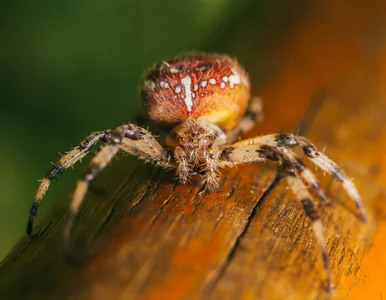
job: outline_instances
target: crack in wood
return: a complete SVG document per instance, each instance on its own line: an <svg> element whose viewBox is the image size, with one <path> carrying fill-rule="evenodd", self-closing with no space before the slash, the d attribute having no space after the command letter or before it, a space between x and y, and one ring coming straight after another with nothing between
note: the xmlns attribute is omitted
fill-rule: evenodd
<svg viewBox="0 0 386 300"><path fill-rule="evenodd" d="M203 291L205 297L208 297L212 293L216 286L223 276L231 263L236 253L240 246L241 241L247 232L249 227L257 212L257 209L265 198L266 198L280 180L280 176L276 175L272 181L271 181L253 206L250 213L247 218L247 220L244 226L236 238L234 243L232 247L230 248L224 261L220 266L213 279L210 280L208 284L204 287Z"/></svg>
<svg viewBox="0 0 386 300"><path fill-rule="evenodd" d="M226 257L224 261L220 266L213 279L211 279L207 285L203 288L203 294L207 297L211 295L215 288L217 284L225 274L240 246L242 240L246 234L257 212L258 207L261 205L264 200L274 188L281 180L283 177L278 168L274 179L269 183L267 187L253 206L246 223L239 234L236 238L234 243L228 252ZM319 92L314 95L306 112L299 125L296 133L302 135L309 130L318 112L321 107L323 102L326 98L327 94L325 90ZM298 242L300 240L300 236L294 241ZM232 192L230 196L233 194Z"/></svg>
<svg viewBox="0 0 386 300"><path fill-rule="evenodd" d="M171 199L173 195L173 193L171 193L169 197L164 201L158 210L156 214L152 219L149 225L148 229L150 230L154 225L161 215L165 207L169 204ZM173 188L173 192L174 191L176 184Z"/></svg>

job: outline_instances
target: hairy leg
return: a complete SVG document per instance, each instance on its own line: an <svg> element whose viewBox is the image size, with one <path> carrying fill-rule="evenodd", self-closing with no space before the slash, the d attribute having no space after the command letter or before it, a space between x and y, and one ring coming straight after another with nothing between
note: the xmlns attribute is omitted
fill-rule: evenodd
<svg viewBox="0 0 386 300"><path fill-rule="evenodd" d="M331 269L324 236L323 231L323 225L320 219L320 215L305 185L297 173L296 168L290 161L283 160L283 169L285 176L287 182L297 199L302 205L304 211L306 215L310 220L312 224L312 228L318 245L320 249L322 256L323 266L326 272L325 285L328 292L330 292L332 288L332 282Z"/></svg>
<svg viewBox="0 0 386 300"><path fill-rule="evenodd" d="M74 220L87 191L90 183L96 176L99 172L103 170L105 167L117 153L120 147L120 140L119 142L113 143L103 146L99 152L95 155L90 164L87 170L84 174L81 180L79 180L76 187L68 214L67 220L64 231L63 238L63 249L66 253L68 249L68 243L71 230Z"/></svg>
<svg viewBox="0 0 386 300"><path fill-rule="evenodd" d="M367 222L367 217L362 202L361 198L353 182L349 179L341 168L334 162L330 159L323 153L317 150L317 148L305 138L300 136L296 136L290 135L288 136L284 135L283 141L287 140L287 138L295 140L297 144L301 147L305 155L316 165L323 170L329 174L336 180L342 183L343 186L346 191L355 202L356 206L360 213L363 222Z"/></svg>
<svg viewBox="0 0 386 300"><path fill-rule="evenodd" d="M169 151L164 149L149 132L142 128L131 124L127 124L117 128L111 135L107 145L103 146L99 152L93 158L87 170L80 181L79 180L75 190L68 215L67 222L65 226L63 238L63 249L66 253L68 249L69 238L74 220L85 197L90 183L106 166L118 152L121 149L132 155L137 155L138 157L166 167L173 167L173 165Z"/></svg>
<svg viewBox="0 0 386 300"><path fill-rule="evenodd" d="M252 149L252 145L264 145L273 147L284 153L290 148L299 145L307 157L317 166L332 176L333 178L342 183L343 187L349 195L355 202L356 206L360 213L363 222L367 221L366 214L359 194L354 184L345 174L341 168L324 154L316 149L308 140L303 137L297 136L290 134L270 134L241 141L231 145L231 148Z"/></svg>
<svg viewBox="0 0 386 300"><path fill-rule="evenodd" d="M27 226L27 233L31 235L32 231L34 218L37 214L38 207L42 199L47 191L52 180L57 178L58 176L62 174L65 169L71 167L87 155L96 143L101 140L105 141L108 140L111 134L111 130L106 130L108 131L95 132L91 134L87 137L76 147L71 150L61 157L59 161L49 170L45 176L41 181L40 185L36 194L35 199L31 208L30 214Z"/></svg>
<svg viewBox="0 0 386 300"><path fill-rule="evenodd" d="M328 255L326 249L326 245L323 233L323 226L321 222L319 214L304 182L310 183L315 178L304 176L308 174L303 172L306 170L304 165L297 160L294 154L284 149L285 150L265 144L254 143L256 144L246 144L243 146L234 147L234 144L232 147L224 148L221 156L222 162L222 166L233 166L237 164L266 161L267 160L280 162L280 170L297 199L302 205L307 216L311 221L315 237L322 254L323 263L326 273L326 277L325 281L327 290L330 291L332 286L331 275L331 270ZM298 170L304 173L301 177L298 173Z"/></svg>
<svg viewBox="0 0 386 300"><path fill-rule="evenodd" d="M96 160L97 165L103 164L103 157L108 161L108 151L112 152L119 148L132 155L136 155L140 158L165 167L174 167L173 158L169 151L164 149L156 140L152 134L141 127L131 124L126 124L115 129L92 133L76 147L66 154L51 168L43 179L36 194L35 200L32 206L27 228L27 233L31 235L33 224L33 220L36 215L38 207L50 184L51 180L56 178L66 169L70 167L87 155L96 143L101 140L108 143L108 146L102 148L101 152L96 155L92 163ZM88 171L94 178L98 172L90 167ZM78 200L73 204L75 208L81 201L83 197L76 197ZM75 193L80 196L81 187ZM85 187L84 183L78 185Z"/></svg>
<svg viewBox="0 0 386 300"><path fill-rule="evenodd" d="M127 153L135 156L148 162L161 166L165 168L171 168L175 167L173 160L173 154L170 150L163 148L159 142L155 138L151 133L141 127L131 124L127 125L122 125L126 131L125 135L122 139L121 148L123 150Z"/></svg>
<svg viewBox="0 0 386 300"><path fill-rule="evenodd" d="M286 156L291 162L296 169L297 172L299 176L302 180L307 186L309 188L324 202L326 202L327 198L327 197L322 189L311 171L307 168L306 167L301 159L293 152L289 150L286 151Z"/></svg>
<svg viewBox="0 0 386 300"><path fill-rule="evenodd" d="M296 154L288 149L275 148L274 146L270 146L266 144L258 145L257 143L248 145L235 147L231 146L223 149L221 161L219 165L222 167L231 167L236 164L256 162L268 160L278 160L277 152L281 152L296 168L297 172L304 183L324 202L326 201L326 196L312 173L296 155Z"/></svg>

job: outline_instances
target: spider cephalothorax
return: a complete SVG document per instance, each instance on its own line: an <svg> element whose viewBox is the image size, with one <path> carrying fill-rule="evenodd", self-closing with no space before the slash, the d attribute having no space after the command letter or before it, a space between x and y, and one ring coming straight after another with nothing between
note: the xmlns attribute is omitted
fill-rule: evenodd
<svg viewBox="0 0 386 300"><path fill-rule="evenodd" d="M223 149L218 145L223 145L226 141L226 136L220 128L213 124L203 120L188 119L184 121L173 130L166 140L166 144L170 144L170 146L175 146L174 155L174 159L177 164L177 171L178 179L181 184L187 183L190 177L198 173L204 177L206 190L210 192L218 187L219 175L218 171L219 163L218 159Z"/></svg>
<svg viewBox="0 0 386 300"><path fill-rule="evenodd" d="M87 191L89 184L120 150L164 168L174 169L181 184L186 184L192 176L197 174L202 177L206 192L211 192L219 187L220 177L219 169L249 163L272 161L278 162L282 175L285 179L311 221L317 242L321 250L326 274L327 289L331 290L331 272L323 234L323 229L319 214L309 191L310 189L324 202L326 197L313 175L293 151L292 147L300 147L306 156L317 166L337 180L354 200L363 220L366 221L366 215L359 195L353 183L338 166L303 137L290 134L270 134L236 142L237 138L250 129L261 116L261 103L258 98L250 98L250 85L248 75L238 63L227 56L202 54L182 56L153 66L146 75L142 88L142 97L150 119L162 126L172 128L165 138L165 146L161 145L150 132L141 127L131 124L122 125L113 130L108 130L92 133L76 147L64 155L48 172L42 180L33 203L26 232L31 235L33 222L38 207L52 180L87 155L96 143L100 141L105 143L94 157L75 190L64 232L64 247L67 252L69 234L75 217Z"/></svg>

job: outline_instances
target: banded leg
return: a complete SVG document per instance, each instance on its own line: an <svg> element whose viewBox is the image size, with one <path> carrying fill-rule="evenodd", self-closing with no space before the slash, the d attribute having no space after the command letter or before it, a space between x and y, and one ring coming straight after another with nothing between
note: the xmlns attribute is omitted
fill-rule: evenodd
<svg viewBox="0 0 386 300"><path fill-rule="evenodd" d="M353 182L349 179L341 168L324 154L316 149L317 148L304 137L290 135L302 149L305 155L316 165L324 171L331 175L334 179L342 183L343 186L346 191L355 202L356 206L360 213L363 222L367 222L367 218L365 210L363 206L361 198Z"/></svg>
<svg viewBox="0 0 386 300"><path fill-rule="evenodd" d="M223 151L223 157L228 151L228 155L233 154L229 157L227 162L222 162L220 166L233 166L233 164L254 162L263 161L266 159L271 160L278 160L277 153L275 152L279 152L286 157L286 159L291 161L296 168L297 172L304 183L315 192L316 195L324 202L325 202L327 198L311 171L305 167L304 163L297 157L295 153L285 148L276 148L272 146L265 144L260 145L255 144L240 146L234 148L232 146Z"/></svg>
<svg viewBox="0 0 386 300"><path fill-rule="evenodd" d="M128 124L120 127L125 133L123 137L121 145L121 149L127 153L135 156L146 161L165 168L173 168L175 167L173 159L173 155L172 151L163 148L151 133L140 127L132 124Z"/></svg>
<svg viewBox="0 0 386 300"><path fill-rule="evenodd" d="M303 182L299 177L292 162L283 160L283 167L284 171L287 176L285 176L287 182L297 199L302 205L304 211L306 215L312 223L312 227L316 240L321 252L322 256L323 266L326 272L325 285L328 292L331 292L332 286L332 282L331 269L324 236L323 231L323 225L320 219L320 215L312 200L307 188Z"/></svg>
<svg viewBox="0 0 386 300"><path fill-rule="evenodd" d="M113 132L111 134L107 145L103 146L99 152L93 158L87 170L80 181L78 181L73 197L63 235L63 251L66 253L68 249L69 239L74 220L85 197L90 183L106 166L118 152L121 149L130 154L138 155L141 158L166 167L173 167L172 160L170 156L170 152L164 149L149 132L137 126L131 124L127 124L119 127Z"/></svg>
<svg viewBox="0 0 386 300"><path fill-rule="evenodd" d="M306 167L301 159L297 157L295 153L286 149L282 149L282 152L285 152L286 157L288 158L296 169L297 172L299 176L309 189L310 188L324 203L325 201L326 203L327 197L314 176L310 170L306 168Z"/></svg>
<svg viewBox="0 0 386 300"><path fill-rule="evenodd" d="M300 177L296 170L301 168L301 166L295 166L291 159L291 158L295 159L295 157L287 151L283 151L280 148L264 144L259 144L258 143L241 146L224 148L222 154L223 163L222 166L233 166L237 164L266 161L264 160L281 161L281 169L286 180L291 189L301 204L307 216L311 221L314 234L322 254L324 268L326 272L326 277L325 281L328 292L331 290L332 283L331 278L331 270L324 237L323 232L323 226L321 222L319 214L304 183L305 179Z"/></svg>
<svg viewBox="0 0 386 300"><path fill-rule="evenodd" d="M78 181L72 200L70 208L68 214L67 221L64 229L63 240L63 251L66 253L68 249L69 238L72 226L75 218L79 210L81 204L87 192L90 182L95 178L97 174L105 168L105 167L117 153L119 150L121 141L113 143L103 146L99 152L95 155L90 164L87 170L84 174L81 180Z"/></svg>
<svg viewBox="0 0 386 300"><path fill-rule="evenodd" d="M321 152L316 149L314 145L313 145L303 137L297 136L290 134L271 134L249 139L238 142L232 145L233 148L241 148L253 145L262 144L268 145L272 147L277 148L281 151L286 148L290 148L299 145L307 157L318 167L329 174L338 181L342 183L343 187L349 195L355 202L357 208L361 216L363 222L367 222L366 214L359 194L354 184L334 162Z"/></svg>
<svg viewBox="0 0 386 300"><path fill-rule="evenodd" d="M246 112L243 117L237 125L230 131L226 135L227 143L231 143L237 140L241 136L247 132L254 127L256 123L262 119L262 106L263 106L261 98L253 97Z"/></svg>
<svg viewBox="0 0 386 300"><path fill-rule="evenodd" d="M64 170L72 166L86 156L97 142L101 140L105 141L110 137L111 131L102 131L100 132L95 132L91 134L87 137L76 147L71 150L61 157L59 161L49 170L45 176L41 181L40 185L36 194L35 199L31 208L30 214L27 226L27 234L29 235L32 233L34 217L37 215L37 211L42 199L47 191L52 180L57 178L58 176L62 174Z"/></svg>

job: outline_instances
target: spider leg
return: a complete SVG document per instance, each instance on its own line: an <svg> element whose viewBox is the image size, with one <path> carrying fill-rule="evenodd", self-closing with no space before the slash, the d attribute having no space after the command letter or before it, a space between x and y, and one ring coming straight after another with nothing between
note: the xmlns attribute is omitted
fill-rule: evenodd
<svg viewBox="0 0 386 300"><path fill-rule="evenodd" d="M326 277L325 281L327 286L327 290L330 291L332 286L331 275L331 270L324 237L323 232L323 226L321 222L319 213L316 208L312 199L304 182L306 177L301 177L296 170L301 170L302 166L296 166L292 161L292 157L296 163L298 163L294 155L285 149L265 144L259 144L255 139L253 143L243 141L235 144L229 147L224 147L220 158L222 167L230 167L237 164L246 163L259 162L268 160L281 162L281 170L289 185L296 197L302 205L307 216L311 221L314 234L322 254L324 268L326 272Z"/></svg>
<svg viewBox="0 0 386 300"><path fill-rule="evenodd" d="M297 144L301 147L305 155L317 166L332 176L336 180L342 183L343 186L346 191L355 202L356 206L360 213L363 222L367 222L367 218L365 210L363 206L361 198L353 182L349 179L341 168L324 154L322 152L318 151L316 147L305 138L300 136L284 135L284 140L291 139L295 140Z"/></svg>
<svg viewBox="0 0 386 300"><path fill-rule="evenodd" d="M30 211L30 214L27 226L27 233L29 236L32 232L34 218L37 214L38 207L42 199L47 191L52 180L57 178L66 169L73 166L77 162L79 161L87 155L96 143L102 140L106 141L112 132L108 130L106 131L94 132L87 137L76 147L71 150L61 157L59 161L49 170L43 179L42 179Z"/></svg>
<svg viewBox="0 0 386 300"><path fill-rule="evenodd" d="M309 188L324 202L326 202L327 198L327 197L322 189L311 171L307 168L306 167L303 162L295 153L291 151L286 149L282 149L286 154L286 156L291 162L296 169L297 173L302 180L307 186Z"/></svg>
<svg viewBox="0 0 386 300"><path fill-rule="evenodd" d="M175 168L173 152L164 148L160 144L151 133L141 127L131 124L127 125L123 125L122 127L126 134L122 137L121 149L127 153L135 156L146 161L165 168Z"/></svg>
<svg viewBox="0 0 386 300"><path fill-rule="evenodd" d="M303 137L290 134L271 134L249 139L238 142L232 145L233 148L245 147L258 144L265 144L279 149L284 152L285 148L290 148L299 145L307 157L317 166L332 176L333 178L342 183L343 187L349 195L355 202L357 208L361 216L363 222L367 222L367 217L363 206L362 201L356 188L352 181L347 177L341 168L324 154L316 149L316 147Z"/></svg>
<svg viewBox="0 0 386 300"><path fill-rule="evenodd" d="M107 145L103 146L99 152L93 158L87 170L84 174L81 180L78 181L73 197L64 230L63 239L63 249L64 253L67 253L70 235L73 223L86 194L90 183L106 166L118 152L121 149L130 154L139 156L138 157L165 167L173 167L171 152L162 147L149 132L142 128L132 124L128 124L118 127L110 136Z"/></svg>
<svg viewBox="0 0 386 300"><path fill-rule="evenodd" d="M320 249L322 255L323 265L326 273L325 284L328 292L330 292L332 288L332 282L331 269L324 236L323 231L323 225L320 219L320 215L304 183L299 176L296 170L296 166L294 166L292 162L287 160L284 157L283 162L283 170L286 176L285 177L287 182L297 199L302 205L304 211L306 215L312 223L312 228L318 245Z"/></svg>
<svg viewBox="0 0 386 300"><path fill-rule="evenodd" d="M87 170L84 174L81 180L78 181L76 188L74 192L65 227L63 237L63 249L66 254L68 247L68 243L71 230L73 223L78 211L81 204L87 192L90 182L95 178L97 174L105 168L105 167L117 153L119 150L121 141L113 143L103 146L99 152L95 155L90 164Z"/></svg>
<svg viewBox="0 0 386 300"><path fill-rule="evenodd" d="M261 120L263 115L262 108L263 104L261 98L257 97L253 97L250 102L249 106L243 117L237 125L226 134L227 143L231 143L237 140L240 136L244 134L254 127L257 122Z"/></svg>

